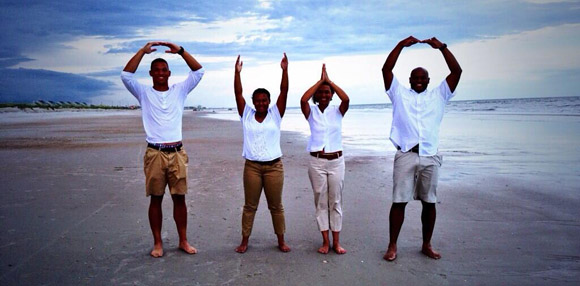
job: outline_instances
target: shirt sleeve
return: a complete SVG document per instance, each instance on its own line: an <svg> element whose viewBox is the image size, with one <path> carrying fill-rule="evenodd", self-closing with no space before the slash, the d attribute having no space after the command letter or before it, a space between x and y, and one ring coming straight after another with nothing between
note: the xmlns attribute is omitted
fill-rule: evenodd
<svg viewBox="0 0 580 286"><path fill-rule="evenodd" d="M241 116L240 117L241 122L244 123L245 119L249 116L252 110L252 108L248 105L250 104L246 104L244 108L244 110Z"/></svg>
<svg viewBox="0 0 580 286"><path fill-rule="evenodd" d="M438 87L438 92L445 102L447 102L452 98L455 96L456 92L451 92L451 91L448 84L446 80L444 79Z"/></svg>
<svg viewBox="0 0 580 286"><path fill-rule="evenodd" d="M395 97L397 97L399 94L398 89L400 88L400 84L397 79L396 77L393 77L389 90L386 90L386 92L391 102L393 102Z"/></svg>
<svg viewBox="0 0 580 286"><path fill-rule="evenodd" d="M135 77L134 73L122 71L121 74L121 79L124 85L131 94L140 102L141 100L141 96L144 92L145 88L144 85L140 84Z"/></svg>
<svg viewBox="0 0 580 286"><path fill-rule="evenodd" d="M281 120L282 118L278 109L277 104L272 104L274 105L270 108L269 112L271 112L272 117L275 121L277 126L280 127L281 125Z"/></svg>
<svg viewBox="0 0 580 286"><path fill-rule="evenodd" d="M185 92L181 93L185 96L191 92L198 84L201 80L204 75L205 71L204 68L200 68L199 70L195 71L191 70L188 74L188 76L185 80L181 82L176 84L176 86Z"/></svg>
<svg viewBox="0 0 580 286"><path fill-rule="evenodd" d="M311 110L307 119L307 120L310 124L311 119L313 116L313 112L314 108L318 108L317 106L313 104L309 104L310 106L310 110Z"/></svg>
<svg viewBox="0 0 580 286"><path fill-rule="evenodd" d="M338 105L332 105L334 106L333 108L335 113L336 113L338 117L344 118L344 114L342 114L340 110L340 106Z"/></svg>

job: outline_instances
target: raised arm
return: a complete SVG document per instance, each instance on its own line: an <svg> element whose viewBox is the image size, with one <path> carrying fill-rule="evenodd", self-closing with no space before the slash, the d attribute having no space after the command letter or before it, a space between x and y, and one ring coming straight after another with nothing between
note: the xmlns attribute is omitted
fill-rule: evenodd
<svg viewBox="0 0 580 286"><path fill-rule="evenodd" d="M329 78L326 71L325 66L323 66L323 70L324 78L331 86L341 100L341 103L339 107L339 110L343 116L344 116L347 111L349 107L349 102L350 100L347 94L337 85L332 81Z"/></svg>
<svg viewBox="0 0 580 286"><path fill-rule="evenodd" d="M136 54L132 57L126 65L123 71L133 73L135 73L144 55L156 51L156 49L152 47L154 46L158 46L162 42L148 42L145 46L138 50Z"/></svg>
<svg viewBox="0 0 580 286"><path fill-rule="evenodd" d="M404 47L408 47L420 42L418 39L410 35L409 37L400 41L390 53L387 58L383 66L382 71L385 89L385 90L389 90L394 76L392 71L396 63L401 52Z"/></svg>
<svg viewBox="0 0 580 286"><path fill-rule="evenodd" d="M182 47L170 42L162 42L159 44L169 48L169 50L164 51L167 53L180 54L184 60L187 64L191 70L196 71L202 68L202 65L189 53L185 50Z"/></svg>
<svg viewBox="0 0 580 286"><path fill-rule="evenodd" d="M280 87L280 95L279 95L276 103L281 117L284 117L287 102L287 98L289 85L288 74L288 60L286 55L284 52L284 56L281 61L282 75L282 77Z"/></svg>
<svg viewBox="0 0 580 286"><path fill-rule="evenodd" d="M246 104L245 100L243 96L243 92L241 80L241 74L243 63L243 61L240 61L240 55L238 55L235 65L234 87L235 98L238 111L239 115L242 116L245 108Z"/></svg>
<svg viewBox="0 0 580 286"><path fill-rule="evenodd" d="M442 53L447 65L450 70L450 74L446 78L447 83L451 91L454 92L457 86L460 79L461 73L462 75L462 70L459 64L454 56L447 47L447 45L439 41L437 38L433 37L434 38L426 39L421 41L422 43L426 43L435 49L439 49Z"/></svg>
<svg viewBox="0 0 580 286"><path fill-rule="evenodd" d="M190 69L195 71L201 69L202 67L193 56L186 51L182 49L183 48L173 43L167 42L154 41L156 42L149 42L134 55L128 62L123 70L127 72L135 73L142 59L145 54L150 54L158 49L152 48L155 46L165 46L170 49L164 52L169 53L180 54L190 68Z"/></svg>
<svg viewBox="0 0 580 286"><path fill-rule="evenodd" d="M320 86L325 80L324 81L325 71L325 65L323 64L321 76L320 80L318 81L304 93L302 97L301 96L300 104L302 112L306 119L309 117L311 110L310 106L308 102L316 92Z"/></svg>

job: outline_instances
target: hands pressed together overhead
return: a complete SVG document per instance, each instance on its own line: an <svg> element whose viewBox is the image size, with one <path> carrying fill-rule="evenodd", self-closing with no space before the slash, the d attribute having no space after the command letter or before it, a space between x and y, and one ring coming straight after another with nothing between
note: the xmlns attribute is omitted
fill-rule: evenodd
<svg viewBox="0 0 580 286"><path fill-rule="evenodd" d="M401 42L404 47L408 47L418 43L422 43L429 44L432 48L437 49L438 49L442 48L445 44L441 42L435 37L430 38L428 39L420 40L412 36L409 36L409 37L401 41Z"/></svg>
<svg viewBox="0 0 580 286"><path fill-rule="evenodd" d="M331 82L326 71L326 67L324 63L322 66L321 78L321 82L326 82L330 83Z"/></svg>

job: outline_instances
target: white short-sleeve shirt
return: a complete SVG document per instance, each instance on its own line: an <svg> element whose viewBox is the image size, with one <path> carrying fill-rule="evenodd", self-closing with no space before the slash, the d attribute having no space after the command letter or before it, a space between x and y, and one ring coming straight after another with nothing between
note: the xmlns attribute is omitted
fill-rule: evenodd
<svg viewBox="0 0 580 286"><path fill-rule="evenodd" d="M401 85L396 78L393 78L390 89L386 91L393 105L393 118L390 136L390 139L395 146L406 152L419 143L419 156L432 156L436 154L438 150L440 124L443 118L445 105L456 94L451 92L446 80L433 89L418 93L411 89Z"/></svg>
<svg viewBox="0 0 580 286"><path fill-rule="evenodd" d="M281 117L276 104L269 108L266 118L260 123L255 118L255 109L246 104L242 115L240 119L242 124L244 140L243 143L243 151L242 156L248 160L265 162L280 158L282 154L280 146L280 135Z"/></svg>
<svg viewBox="0 0 580 286"><path fill-rule="evenodd" d="M308 118L308 122L310 127L311 135L308 142L307 151L312 152L324 151L328 153L336 152L342 150L342 123L343 115L340 111L339 106L333 105L329 105L323 113L317 105L310 105L311 112Z"/></svg>
<svg viewBox="0 0 580 286"><path fill-rule="evenodd" d="M134 73L122 71L121 78L125 86L139 102L142 110L142 116L143 124L146 134L146 141L150 143L159 143L176 142L182 140L182 118L184 107L186 97L197 85L204 75L204 68L194 71L190 71L186 80L176 84L171 85L167 91L157 91L151 86L145 85L138 82Z"/></svg>

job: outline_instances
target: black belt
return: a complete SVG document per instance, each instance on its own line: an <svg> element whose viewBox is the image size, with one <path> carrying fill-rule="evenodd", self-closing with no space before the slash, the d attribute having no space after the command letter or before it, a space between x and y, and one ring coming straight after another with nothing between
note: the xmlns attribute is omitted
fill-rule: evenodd
<svg viewBox="0 0 580 286"><path fill-rule="evenodd" d="M269 161L257 161L247 160L261 165L272 165L280 161L282 159L280 158L276 158L276 159Z"/></svg>
<svg viewBox="0 0 580 286"><path fill-rule="evenodd" d="M164 152L169 153L181 151L183 146L182 144L178 144L173 146L163 145L158 145L150 143L148 143L147 147L150 148Z"/></svg>
<svg viewBox="0 0 580 286"><path fill-rule="evenodd" d="M410 152L419 153L419 144L416 145L406 152ZM402 149L398 146L397 145L397 150L401 150Z"/></svg>

